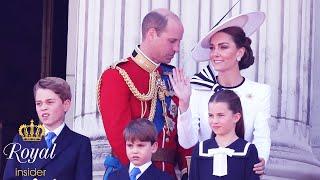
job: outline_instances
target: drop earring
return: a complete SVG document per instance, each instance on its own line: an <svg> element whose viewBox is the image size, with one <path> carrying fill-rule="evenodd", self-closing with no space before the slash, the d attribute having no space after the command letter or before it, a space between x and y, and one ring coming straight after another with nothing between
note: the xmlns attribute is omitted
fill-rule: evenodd
<svg viewBox="0 0 320 180"><path fill-rule="evenodd" d="M238 57L235 59L239 62L241 59L242 58Z"/></svg>

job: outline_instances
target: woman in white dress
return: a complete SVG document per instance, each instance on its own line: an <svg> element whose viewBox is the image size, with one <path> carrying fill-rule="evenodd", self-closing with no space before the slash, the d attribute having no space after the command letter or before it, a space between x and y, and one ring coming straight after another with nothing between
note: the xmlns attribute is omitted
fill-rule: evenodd
<svg viewBox="0 0 320 180"><path fill-rule="evenodd" d="M245 127L245 135L244 139L255 144L258 150L258 154L261 161L255 165L254 171L258 174L263 174L265 163L269 157L271 143L270 136L270 131L268 121L270 117L270 101L271 91L270 86L252 81L243 77L240 72L240 70L248 68L254 63L254 59L251 47L251 40L248 36L252 34L258 29L265 19L264 13L260 12L252 12L254 13L243 14L230 19L216 26L203 38L198 43L192 51L192 56L197 62L210 60L210 64L199 73L193 76L190 83L183 73L181 69L175 69L172 76L170 77L171 83L176 94L179 98L179 113L177 125L179 142L182 147L187 148L194 146L197 142L206 140L210 138L212 132L208 123L208 101L212 94L223 89L230 89L237 93L241 100L243 106L243 110Z"/></svg>

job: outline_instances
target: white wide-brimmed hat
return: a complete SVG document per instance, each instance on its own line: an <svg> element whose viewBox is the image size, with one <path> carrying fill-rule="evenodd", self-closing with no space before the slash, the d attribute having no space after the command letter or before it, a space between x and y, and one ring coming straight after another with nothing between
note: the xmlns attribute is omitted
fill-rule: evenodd
<svg viewBox="0 0 320 180"><path fill-rule="evenodd" d="M193 59L198 62L210 60L210 54L211 50L210 49L209 50L211 37L217 32L228 27L237 26L237 27L241 27L244 31L247 37L254 33L260 26L264 21L265 17L265 13L261 12L250 12L252 13L241 14L237 16L231 18L217 25L208 32L197 44L191 52Z"/></svg>

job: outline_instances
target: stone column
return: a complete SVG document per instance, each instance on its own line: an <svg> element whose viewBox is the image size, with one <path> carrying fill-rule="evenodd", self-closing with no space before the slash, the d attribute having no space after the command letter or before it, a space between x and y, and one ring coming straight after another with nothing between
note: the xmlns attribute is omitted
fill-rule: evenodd
<svg viewBox="0 0 320 180"><path fill-rule="evenodd" d="M320 90L320 60L319 62L320 53L319 48L320 50L320 23L314 23L313 29L312 33L315 37L309 41L313 45L312 52L312 56L310 65L311 73L311 81L310 79L311 87L311 91L310 89L311 96L309 97L310 101L310 111L309 118L310 116L311 136L311 143L313 150L314 153L318 160L320 160L320 119L319 121L320 113L320 100L319 102L320 93L319 88ZM316 0L314 0L313 3L313 17L319 17L320 15L320 2ZM316 18L314 18L314 22L316 21Z"/></svg>
<svg viewBox="0 0 320 180"><path fill-rule="evenodd" d="M266 62L264 77L264 81L272 86L273 93L272 104L272 117L270 122L272 139L272 144L270 157L267 168L267 175L264 179L316 179L320 177L320 164L313 155L310 142L310 125L309 120L311 89L310 78L310 59L311 55L309 50L313 48L309 42L314 37L310 36L313 21L311 21L312 11L312 6L310 1L302 1L298 2L288 1L268 1L266 9L268 13L267 21L269 25L263 37L266 38L265 56Z"/></svg>
<svg viewBox="0 0 320 180"><path fill-rule="evenodd" d="M106 66L102 61L105 55L104 53L109 52L109 48L102 52L103 47L109 46L108 42L102 40L111 33L103 33L104 23L104 19L102 15L108 11L104 11L105 1L74 0L70 0L69 5L68 45L67 70L67 80L72 86L73 100L71 112L68 115L68 123L72 125L74 131L90 137L91 141L93 156L93 174L95 178L101 179L104 172L103 162L105 157L110 151L110 146L106 140L103 126L97 107L96 89L97 85L97 81L101 73L101 70ZM108 10L112 11L113 7Z"/></svg>

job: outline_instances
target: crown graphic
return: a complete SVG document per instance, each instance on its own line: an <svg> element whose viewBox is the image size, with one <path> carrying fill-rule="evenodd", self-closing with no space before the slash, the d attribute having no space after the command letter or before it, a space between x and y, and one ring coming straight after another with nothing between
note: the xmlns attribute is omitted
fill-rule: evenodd
<svg viewBox="0 0 320 180"><path fill-rule="evenodd" d="M34 125L33 120L31 120L29 125L24 124L19 127L19 134L25 142L26 141L41 141L42 138L45 134L45 129L42 124L38 125Z"/></svg>

